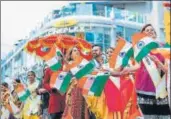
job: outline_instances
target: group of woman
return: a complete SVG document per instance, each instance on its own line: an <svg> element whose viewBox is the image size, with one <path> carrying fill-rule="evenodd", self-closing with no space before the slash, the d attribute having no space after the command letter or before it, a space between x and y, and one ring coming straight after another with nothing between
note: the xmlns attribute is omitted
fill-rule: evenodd
<svg viewBox="0 0 171 119"><path fill-rule="evenodd" d="M5 115L10 117L2 117L5 119L33 119L37 119L39 118L40 108L39 108L41 103L40 96L37 94L36 89L38 88L39 84L40 83L36 80L36 76L35 72L31 71L29 72L28 73L28 80L26 85L25 83L25 85L30 92L30 94L28 98L24 102L19 99L18 92L17 90L20 88L21 90L20 86L23 85L19 79L14 79L12 83L13 87L13 88L12 92L9 88L9 85L12 85L7 83L6 82L2 83L1 87L2 91L1 95L2 103L3 108L7 109L9 113L9 115L6 113L2 112L4 116Z"/></svg>
<svg viewBox="0 0 171 119"><path fill-rule="evenodd" d="M74 77L65 95L50 86L50 77L53 72L51 71L49 67L45 69L44 73L44 77L42 81L42 88L39 88L39 83L36 79L36 74L32 71L28 72L28 79L27 88L30 90L31 94L25 102L15 101L15 104L18 105L19 110L17 113L22 117L16 117L12 111L10 111L12 117L22 119L40 119L40 109L41 101L40 94L47 92L49 93L50 97L48 105L48 111L51 119L135 119L139 117L146 119L169 119L171 112L170 112L168 96L161 98L156 99L156 91L155 87L147 70L143 62L138 63L133 60L129 66L125 67L121 67L117 69L110 69L108 64L111 57L115 49L111 47L106 50L106 54L107 60L103 60L102 52L100 46L95 46L91 49L93 50L94 58L99 65L96 67L95 72L109 72L111 75L104 88L100 97L91 96L84 94L81 85L82 79L78 80ZM75 46L67 50L64 56L61 56L63 66L60 70L65 72L69 72L72 68L77 66L82 59L79 48ZM161 76L168 73L168 65L165 59L161 54L157 53L150 53L150 58L155 64L160 73ZM151 24L148 24L143 27L141 32L146 34L150 37L155 40L157 36L156 32ZM6 93L2 93L2 98L4 103L4 107L9 108L9 100L6 100ZM2 85L3 92L7 92L8 88L7 83ZM21 82L15 79L14 84L15 88L19 82L20 84ZM167 83L171 83L169 79L167 79ZM9 93L8 91L8 96L11 97ZM167 86L165 87L168 90Z"/></svg>

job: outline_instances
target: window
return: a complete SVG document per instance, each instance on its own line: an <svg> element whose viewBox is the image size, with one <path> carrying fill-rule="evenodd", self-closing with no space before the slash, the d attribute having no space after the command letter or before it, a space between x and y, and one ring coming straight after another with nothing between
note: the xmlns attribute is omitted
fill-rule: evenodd
<svg viewBox="0 0 171 119"><path fill-rule="evenodd" d="M75 33L67 33L68 35L75 36Z"/></svg>
<svg viewBox="0 0 171 119"><path fill-rule="evenodd" d="M137 13L135 12L133 12L127 11L128 15L127 16L127 20L129 21L136 22Z"/></svg>
<svg viewBox="0 0 171 119"><path fill-rule="evenodd" d="M99 33L97 34L96 43L103 43L103 34L102 33Z"/></svg>
<svg viewBox="0 0 171 119"><path fill-rule="evenodd" d="M122 26L117 26L116 29L116 36L119 36L124 37L124 27Z"/></svg>
<svg viewBox="0 0 171 119"><path fill-rule="evenodd" d="M108 6L106 8L106 16L108 17L112 17L112 12L113 14L112 10L112 7Z"/></svg>
<svg viewBox="0 0 171 119"><path fill-rule="evenodd" d="M138 23L145 23L144 18L144 16L140 14L138 14Z"/></svg>
<svg viewBox="0 0 171 119"><path fill-rule="evenodd" d="M105 16L105 6L104 5L94 4L93 5L93 15L98 16Z"/></svg>
<svg viewBox="0 0 171 119"><path fill-rule="evenodd" d="M110 38L111 38L109 34L104 34L104 43L109 44L110 44L111 40Z"/></svg>
<svg viewBox="0 0 171 119"><path fill-rule="evenodd" d="M125 28L125 39L130 42L131 42L131 39L132 35L136 33L137 31L137 29L127 28Z"/></svg>
<svg viewBox="0 0 171 119"><path fill-rule="evenodd" d="M80 3L82 4L77 4L76 7L76 14L79 15L92 15L92 4L84 4Z"/></svg>
<svg viewBox="0 0 171 119"><path fill-rule="evenodd" d="M124 20L125 18L125 11L120 9L114 8L114 15L115 19Z"/></svg>
<svg viewBox="0 0 171 119"><path fill-rule="evenodd" d="M91 43L94 43L94 34L90 32L86 32L85 35L87 41Z"/></svg>

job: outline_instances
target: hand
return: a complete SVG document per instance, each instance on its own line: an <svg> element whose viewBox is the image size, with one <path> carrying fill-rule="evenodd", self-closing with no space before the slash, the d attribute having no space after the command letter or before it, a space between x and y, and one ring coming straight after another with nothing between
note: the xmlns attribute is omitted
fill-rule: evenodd
<svg viewBox="0 0 171 119"><path fill-rule="evenodd" d="M130 68L124 68L121 72L120 74L123 75L129 74L131 72Z"/></svg>
<svg viewBox="0 0 171 119"><path fill-rule="evenodd" d="M112 76L117 76L115 77L120 76L121 76L121 72L117 71L112 71L110 72Z"/></svg>
<svg viewBox="0 0 171 119"><path fill-rule="evenodd" d="M15 114L18 115L16 114L20 114L21 110L20 108Z"/></svg>
<svg viewBox="0 0 171 119"><path fill-rule="evenodd" d="M157 63L160 62L158 58L156 56L150 55L149 54L150 59Z"/></svg>
<svg viewBox="0 0 171 119"><path fill-rule="evenodd" d="M47 92L47 90L43 88L39 88L41 89L38 89L38 93L41 94Z"/></svg>

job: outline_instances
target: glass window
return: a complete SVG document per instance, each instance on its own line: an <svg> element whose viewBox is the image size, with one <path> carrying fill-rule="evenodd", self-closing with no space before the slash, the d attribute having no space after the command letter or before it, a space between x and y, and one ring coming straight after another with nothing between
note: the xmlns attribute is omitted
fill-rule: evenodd
<svg viewBox="0 0 171 119"><path fill-rule="evenodd" d="M112 12L113 14L112 9L112 7L108 6L106 8L107 12L106 10L106 16L108 17L112 17Z"/></svg>
<svg viewBox="0 0 171 119"><path fill-rule="evenodd" d="M111 30L111 28L106 28L105 26L104 31L105 34L110 34Z"/></svg>
<svg viewBox="0 0 171 119"><path fill-rule="evenodd" d="M68 35L75 36L75 33L67 33Z"/></svg>
<svg viewBox="0 0 171 119"><path fill-rule="evenodd" d="M77 4L76 7L76 14L79 15L92 15L92 4L84 4L80 3L82 4Z"/></svg>
<svg viewBox="0 0 171 119"><path fill-rule="evenodd" d="M61 17L61 13L60 10L54 10L52 13L52 19L55 19ZM46 19L45 21L47 22L49 20Z"/></svg>
<svg viewBox="0 0 171 119"><path fill-rule="evenodd" d="M101 33L97 33L96 39L96 43L102 43L103 45L103 34Z"/></svg>
<svg viewBox="0 0 171 119"><path fill-rule="evenodd" d="M120 9L114 8L114 17L115 19L124 20L125 18L125 11Z"/></svg>
<svg viewBox="0 0 171 119"><path fill-rule="evenodd" d="M137 14L138 13L134 12L127 11L128 15L127 16L127 20L130 21L136 22L136 18Z"/></svg>
<svg viewBox="0 0 171 119"><path fill-rule="evenodd" d="M110 44L106 43L104 43L104 50L108 49L110 46Z"/></svg>
<svg viewBox="0 0 171 119"><path fill-rule="evenodd" d="M76 13L76 4L72 4L72 2L69 6L71 11L72 11L73 14Z"/></svg>
<svg viewBox="0 0 171 119"><path fill-rule="evenodd" d="M90 32L86 32L85 35L87 41L91 43L94 43L94 34Z"/></svg>
<svg viewBox="0 0 171 119"><path fill-rule="evenodd" d="M144 20L143 15L139 14L138 15L138 23L144 23Z"/></svg>
<svg viewBox="0 0 171 119"><path fill-rule="evenodd" d="M109 44L110 44L111 40L110 38L111 38L109 34L104 34L104 43Z"/></svg>
<svg viewBox="0 0 171 119"><path fill-rule="evenodd" d="M137 29L127 28L125 28L125 39L130 42L131 42L131 39L132 35L136 33L137 31Z"/></svg>
<svg viewBox="0 0 171 119"><path fill-rule="evenodd" d="M74 14L76 7L75 9L75 5L66 5L68 6L64 6L59 13L60 15L65 16L69 16Z"/></svg>
<svg viewBox="0 0 171 119"><path fill-rule="evenodd" d="M116 29L116 36L119 36L124 37L124 27L122 26L117 26Z"/></svg>
<svg viewBox="0 0 171 119"><path fill-rule="evenodd" d="M105 16L105 6L104 5L94 4L93 5L93 15L98 16Z"/></svg>

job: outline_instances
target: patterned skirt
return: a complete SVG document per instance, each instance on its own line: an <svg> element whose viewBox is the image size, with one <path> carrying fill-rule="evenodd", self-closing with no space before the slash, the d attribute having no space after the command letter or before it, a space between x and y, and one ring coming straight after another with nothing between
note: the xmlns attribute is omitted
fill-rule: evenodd
<svg viewBox="0 0 171 119"><path fill-rule="evenodd" d="M155 96L142 94L138 93L138 103L141 109L144 116L144 119L171 119L170 117L171 113L169 107L168 101L168 97L161 99L162 98L156 99Z"/></svg>
<svg viewBox="0 0 171 119"><path fill-rule="evenodd" d="M63 116L63 119L65 119L68 117L66 116L69 112L70 113L73 119L85 119L86 115L85 117L86 113L85 115L86 105L86 103L84 97L82 95L82 90L80 88L74 87L76 88L73 88L71 92L70 103L71 103L70 105L66 105Z"/></svg>

